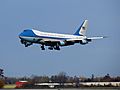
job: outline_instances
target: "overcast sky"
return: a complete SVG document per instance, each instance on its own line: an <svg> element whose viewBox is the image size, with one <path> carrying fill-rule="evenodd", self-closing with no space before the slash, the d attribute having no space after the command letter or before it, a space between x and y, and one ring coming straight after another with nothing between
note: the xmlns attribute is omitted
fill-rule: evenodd
<svg viewBox="0 0 120 90"><path fill-rule="evenodd" d="M90 77L93 73L96 76L102 76L108 73L112 76L116 76L120 75L120 37L120 0L1 0L0 3L0 60L0 68L3 68L6 76L14 76L18 77L22 76L41 75L53 75L57 74L62 71L66 72L67 75L75 76L73 75L81 76L86 76ZM47 49L44 51L41 50L40 45L35 45L25 48L20 42L18 35L25 29L32 28L43 31L52 32L64 33L73 34L85 19L88 19L89 23L87 34L88 37L95 36L108 36L108 38L100 40L93 41L93 42L83 46L79 44L73 45L75 46L63 47L62 46L61 51L51 51Z"/></svg>

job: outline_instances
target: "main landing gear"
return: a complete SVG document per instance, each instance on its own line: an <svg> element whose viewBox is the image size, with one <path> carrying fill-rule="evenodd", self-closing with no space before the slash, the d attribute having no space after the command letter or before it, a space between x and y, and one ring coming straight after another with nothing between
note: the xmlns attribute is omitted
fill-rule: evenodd
<svg viewBox="0 0 120 90"><path fill-rule="evenodd" d="M50 50L54 50L52 49L56 50L60 50L60 47L58 46L49 46L48 49ZM41 50L45 50L45 49L44 45L41 45Z"/></svg>
<svg viewBox="0 0 120 90"><path fill-rule="evenodd" d="M50 50L54 50L52 49L55 47L51 46L47 48Z"/></svg>
<svg viewBox="0 0 120 90"><path fill-rule="evenodd" d="M60 47L58 46L51 46L47 48L50 50L54 50L52 49L56 50L60 50Z"/></svg>
<svg viewBox="0 0 120 90"><path fill-rule="evenodd" d="M41 45L41 50L45 50L45 49L44 45Z"/></svg>
<svg viewBox="0 0 120 90"><path fill-rule="evenodd" d="M60 50L60 47L59 46L55 46L54 49L56 50Z"/></svg>

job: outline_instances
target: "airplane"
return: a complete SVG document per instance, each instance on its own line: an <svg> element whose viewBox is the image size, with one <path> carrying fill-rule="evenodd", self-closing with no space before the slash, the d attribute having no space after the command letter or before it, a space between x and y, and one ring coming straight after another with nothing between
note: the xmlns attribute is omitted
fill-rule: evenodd
<svg viewBox="0 0 120 90"><path fill-rule="evenodd" d="M60 50L60 47L74 45L76 43L81 43L79 44L83 45L87 44L93 40L97 39L101 39L105 37L100 36L94 37L88 37L86 36L86 32L88 25L88 20L84 20L84 22L82 24L73 35L67 34L62 34L54 33L44 32L33 29L25 29L21 34L20 32L19 36L21 43L25 45L25 47L27 47L33 44L40 44L41 46L41 50L45 50L45 46L48 46L48 49L51 50Z"/></svg>

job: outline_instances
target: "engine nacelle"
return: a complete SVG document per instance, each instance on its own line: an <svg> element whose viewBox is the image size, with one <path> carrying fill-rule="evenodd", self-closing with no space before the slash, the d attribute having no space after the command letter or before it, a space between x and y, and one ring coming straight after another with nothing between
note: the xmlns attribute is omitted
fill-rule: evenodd
<svg viewBox="0 0 120 90"><path fill-rule="evenodd" d="M88 41L86 40L82 40L81 39L80 44L84 45L88 43Z"/></svg>
<svg viewBox="0 0 120 90"><path fill-rule="evenodd" d="M90 39L89 39L85 39L89 42L93 41Z"/></svg>
<svg viewBox="0 0 120 90"><path fill-rule="evenodd" d="M63 41L60 41L59 45L60 43L60 46L65 46L67 44Z"/></svg>

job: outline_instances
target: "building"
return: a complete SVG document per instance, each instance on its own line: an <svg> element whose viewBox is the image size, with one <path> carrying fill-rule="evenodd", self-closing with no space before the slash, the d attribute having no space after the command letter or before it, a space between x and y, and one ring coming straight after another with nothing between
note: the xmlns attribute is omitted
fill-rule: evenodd
<svg viewBox="0 0 120 90"><path fill-rule="evenodd" d="M110 86L108 85L115 86L120 86L120 82L82 82L79 84L87 86Z"/></svg>

